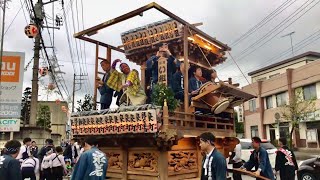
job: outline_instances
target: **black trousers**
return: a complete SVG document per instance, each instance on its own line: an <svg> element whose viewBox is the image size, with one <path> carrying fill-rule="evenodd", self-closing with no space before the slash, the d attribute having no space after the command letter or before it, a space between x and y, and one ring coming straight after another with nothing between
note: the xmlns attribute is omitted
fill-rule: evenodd
<svg viewBox="0 0 320 180"><path fill-rule="evenodd" d="M233 179L236 180L242 180L241 173L235 172L233 172ZM239 163L234 163L233 166L233 168L239 168L244 164L241 162L237 162Z"/></svg>
<svg viewBox="0 0 320 180"><path fill-rule="evenodd" d="M55 180L63 180L64 170L62 166L58 166L60 167L53 167L52 169L52 173L54 174L52 174Z"/></svg>
<svg viewBox="0 0 320 180"><path fill-rule="evenodd" d="M54 180L53 173L52 169L50 168L46 168L48 169L44 169L43 172L43 176L42 176L44 180Z"/></svg>
<svg viewBox="0 0 320 180"><path fill-rule="evenodd" d="M34 168L32 167L23 167L21 171L22 175L22 180L24 180L26 178L30 178L32 180L36 180L35 171L34 173Z"/></svg>

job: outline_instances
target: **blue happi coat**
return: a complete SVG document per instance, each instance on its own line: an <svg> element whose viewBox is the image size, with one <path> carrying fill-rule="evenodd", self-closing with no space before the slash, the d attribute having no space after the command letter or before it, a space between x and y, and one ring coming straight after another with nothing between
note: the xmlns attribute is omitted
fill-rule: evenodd
<svg viewBox="0 0 320 180"><path fill-rule="evenodd" d="M73 172L71 180L105 180L108 162L106 157L105 154L95 147L94 147L89 150L85 152L81 155L79 160L76 165Z"/></svg>

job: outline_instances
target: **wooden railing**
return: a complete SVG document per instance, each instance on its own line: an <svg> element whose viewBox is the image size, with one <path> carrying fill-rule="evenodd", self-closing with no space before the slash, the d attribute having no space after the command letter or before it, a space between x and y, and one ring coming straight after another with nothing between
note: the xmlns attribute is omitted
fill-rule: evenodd
<svg viewBox="0 0 320 180"><path fill-rule="evenodd" d="M234 119L232 118L225 118L210 116L200 115L196 115L189 113L175 111L174 113L171 113L171 117L169 114L168 121L168 127L171 128L179 127L181 129L214 129L232 131L234 130Z"/></svg>

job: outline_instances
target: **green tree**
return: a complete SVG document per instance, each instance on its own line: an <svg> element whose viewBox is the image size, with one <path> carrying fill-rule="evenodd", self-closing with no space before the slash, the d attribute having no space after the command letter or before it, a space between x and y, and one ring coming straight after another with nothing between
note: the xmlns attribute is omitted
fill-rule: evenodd
<svg viewBox="0 0 320 180"><path fill-rule="evenodd" d="M238 122L238 112L235 111L234 114L234 119L235 123L236 133L244 133L244 126L242 122Z"/></svg>
<svg viewBox="0 0 320 180"><path fill-rule="evenodd" d="M292 147L292 139L293 133L297 127L298 129L299 127L299 123L303 120L307 118L309 114L314 112L315 110L315 100L314 98L309 100L304 100L303 96L303 92L302 89L298 89L297 91L296 89L294 96L290 97L289 104L282 106L281 109L280 115L282 120L291 124L291 128L289 138L289 145L291 149Z"/></svg>
<svg viewBox="0 0 320 180"><path fill-rule="evenodd" d="M28 87L24 90L23 94L21 106L22 106L21 109L21 118L19 119L23 120L24 124L23 122L24 125L29 123L30 119L30 111L31 95L31 89L32 88Z"/></svg>
<svg viewBox="0 0 320 180"><path fill-rule="evenodd" d="M179 100L175 99L174 97L174 93L172 89L167 87L165 84L157 84L153 87L152 96L151 98L154 105L161 106L161 108L164 104L164 101L166 98L168 109L171 113L172 112L179 106Z"/></svg>
<svg viewBox="0 0 320 180"><path fill-rule="evenodd" d="M76 108L77 112L85 111L89 111L93 110L94 105L93 101L93 97L90 95L88 94L87 93L82 101L81 99L77 101L78 107Z"/></svg>
<svg viewBox="0 0 320 180"><path fill-rule="evenodd" d="M38 112L37 122L37 126L45 127L46 128L51 128L51 116L50 107L47 105L39 105Z"/></svg>

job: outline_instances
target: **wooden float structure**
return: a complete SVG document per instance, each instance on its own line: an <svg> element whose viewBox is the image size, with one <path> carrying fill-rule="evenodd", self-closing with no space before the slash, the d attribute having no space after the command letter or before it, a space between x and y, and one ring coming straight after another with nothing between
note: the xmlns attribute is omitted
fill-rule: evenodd
<svg viewBox="0 0 320 180"><path fill-rule="evenodd" d="M184 179L200 177L202 157L198 136L204 132L212 132L216 137L215 147L227 157L239 141L235 136L234 107L254 97L253 95L244 92L233 84L231 80L208 83L197 96L193 97L189 104L188 87L188 79L184 77L184 102L173 112L169 112L166 103L161 107L148 104L134 107L128 106L99 111L74 113L71 117L72 135L81 138L92 135L96 136L100 142L100 149L106 153L109 159L109 163L107 175L108 179L142 179L153 180ZM184 76L188 77L188 69L191 65L201 67L206 77L211 72L213 67L226 61L225 51L231 51L229 47L197 28L195 24L191 24L182 19L154 2L135 10L82 31L74 34L74 37L96 45L95 74L95 80L99 75L98 68L100 60L106 60L111 63L111 51L123 52L128 60L141 66L141 84L146 90L149 82L146 78L146 61L153 54L158 51L158 43L170 43L170 50L174 56L185 64ZM155 9L168 16L168 19L143 26L121 34L122 44L118 45L111 45L92 38L98 31L142 14L151 9ZM215 114L213 108L217 103L211 105L207 100L212 96L217 96L229 99L228 106L224 106L221 113ZM196 108L205 109L213 113L195 114ZM99 57L99 51L101 47L106 48L106 57ZM94 91L94 103L97 103L97 91ZM166 67L159 67L164 69L166 74Z"/></svg>

